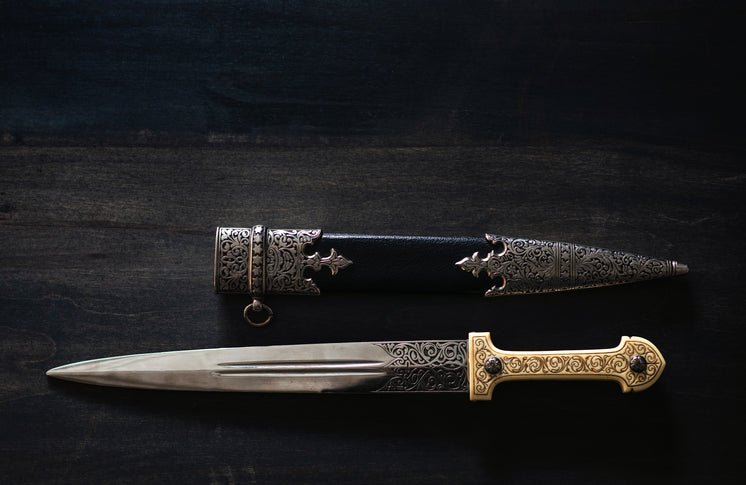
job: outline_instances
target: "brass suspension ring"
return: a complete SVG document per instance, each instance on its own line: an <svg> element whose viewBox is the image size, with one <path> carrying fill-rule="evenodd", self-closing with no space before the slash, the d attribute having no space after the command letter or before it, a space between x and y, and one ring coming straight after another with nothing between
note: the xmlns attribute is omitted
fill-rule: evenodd
<svg viewBox="0 0 746 485"><path fill-rule="evenodd" d="M273 311L268 305L264 304L258 299L254 299L252 303L246 306L243 312L244 319L251 325L254 326L259 327L267 325L273 319ZM252 318L258 318L256 317L263 313L267 316L264 320L255 320Z"/></svg>

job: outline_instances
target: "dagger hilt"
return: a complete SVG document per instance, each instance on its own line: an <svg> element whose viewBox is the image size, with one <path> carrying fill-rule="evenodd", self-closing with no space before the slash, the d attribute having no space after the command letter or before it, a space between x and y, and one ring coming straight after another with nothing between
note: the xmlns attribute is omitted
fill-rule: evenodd
<svg viewBox="0 0 746 485"><path fill-rule="evenodd" d="M578 379L613 380L619 382L623 392L640 391L649 387L658 380L665 366L665 361L659 350L648 340L638 337L622 337L620 344L616 348L593 350L533 352L514 352L498 349L492 344L489 332L474 332L469 334L468 367L470 400L489 400L496 385L502 382L512 380L547 379Z"/></svg>

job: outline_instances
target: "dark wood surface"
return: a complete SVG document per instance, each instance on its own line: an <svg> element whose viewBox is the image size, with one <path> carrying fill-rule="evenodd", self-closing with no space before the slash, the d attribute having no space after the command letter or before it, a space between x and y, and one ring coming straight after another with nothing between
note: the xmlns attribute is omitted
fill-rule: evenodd
<svg viewBox="0 0 746 485"><path fill-rule="evenodd" d="M738 3L607 2L592 7L580 2L413 2L385 2L251 3L227 2L37 2L0 7L0 479L4 483L702 483L743 482L746 264L743 254L744 201L743 82L743 10ZM186 393L108 389L49 380L43 371L65 363L110 355L209 347L345 341L465 338L469 331L491 331L496 345L510 350L611 347L624 335L642 335L656 343L669 363L660 381L646 392L624 396L613 382L513 383L499 387L491 403L469 403L467 396L333 396ZM685 277L628 286L540 296L487 299L462 295L337 293L314 298L273 297L277 320L266 329L249 328L239 316L246 299L212 293L212 263L215 226L261 224L277 228L322 228L328 232L478 236L486 232L575 242L679 260L692 268Z"/></svg>

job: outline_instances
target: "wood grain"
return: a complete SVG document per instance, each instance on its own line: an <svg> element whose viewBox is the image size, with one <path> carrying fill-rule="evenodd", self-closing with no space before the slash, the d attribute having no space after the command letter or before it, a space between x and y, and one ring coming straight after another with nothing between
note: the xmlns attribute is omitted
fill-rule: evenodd
<svg viewBox="0 0 746 485"><path fill-rule="evenodd" d="M4 47L0 63L0 127L15 137L125 132L141 138L177 132L260 143L315 141L352 136L388 136L425 144L477 142L533 137L538 133L629 136L635 138L740 144L742 137L738 122L745 106L741 94L745 67L734 54L745 42L742 26L745 14L742 2L691 1L676 5L663 1L634 2L615 0L592 6L585 2L540 0L527 5L510 2L475 1L466 6L450 1L381 2L369 3L332 0L307 4L292 2L243 2L235 0L172 2L107 1L93 3L76 1L4 5L0 23Z"/></svg>
<svg viewBox="0 0 746 485"><path fill-rule="evenodd" d="M731 378L744 372L738 344L744 334L741 294L746 273L736 237L744 222L738 203L745 181L735 154L678 147L594 140L516 147L423 147L292 149L22 146L1 148L4 164L0 192L3 196L1 314L3 336L2 396L4 472L11 482L154 481L168 480L281 482L311 476L322 481L432 481L456 479L467 469L478 482L497 476L537 479L560 471L581 480L592 477L613 481L620 465L596 446L620 418L648 430L645 439L661 444L655 453L636 458L645 478L700 476L728 478L739 470L722 457L720 426L745 398ZM400 398L177 395L90 388L47 381L42 371L62 363L117 354L219 346L415 338L464 338L470 330L491 330L500 347L546 349L611 346L625 333L645 336L658 344L669 365L657 387L635 397L622 396L614 386L571 383L567 386L513 384L498 390L493 407L468 407L468 398ZM257 222L276 227L327 227L332 231L472 235L487 231L577 241L681 260L693 269L685 278L571 294L489 300L467 296L327 295L317 298L276 297L272 303L282 316L266 330L247 328L240 317L243 300L212 293L212 250L214 226ZM477 415L513 444L486 440L480 430L454 426L442 416ZM539 446L530 457L518 451L566 431L571 422L574 430L562 451ZM494 453L510 458L512 465L490 465ZM574 461L580 451L594 468Z"/></svg>
<svg viewBox="0 0 746 485"><path fill-rule="evenodd" d="M0 7L0 409L0 473L3 483L457 483L542 483L562 481L583 483L743 482L743 433L746 263L743 256L745 172L741 116L743 9L739 2L607 2L597 7L574 2L394 2L248 3L226 2L38 2ZM638 335L656 342L668 365L657 385L638 395L622 395L615 383L509 383L496 389L493 403L470 403L467 396L286 396L128 391L54 382L43 376L47 368L79 360L131 353L226 346L433 338L465 339L469 331L488 331L499 348L545 350L612 347L622 335ZM240 318L245 299L212 293L214 227L260 224L278 228L322 228L328 232L481 236L484 232L574 242L679 260L692 268L684 278L561 294L491 299L457 295L329 294L317 298L275 297L271 304L280 317L266 329L249 328Z"/></svg>

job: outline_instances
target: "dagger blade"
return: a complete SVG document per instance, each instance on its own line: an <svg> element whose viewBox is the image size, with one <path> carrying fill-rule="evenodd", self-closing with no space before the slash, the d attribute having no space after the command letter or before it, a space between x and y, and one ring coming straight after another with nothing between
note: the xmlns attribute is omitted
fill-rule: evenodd
<svg viewBox="0 0 746 485"><path fill-rule="evenodd" d="M467 341L428 341L315 344L192 350L130 355L85 361L61 366L47 371L47 375L60 379L105 386L170 390L203 391L299 392L468 392L467 375Z"/></svg>

